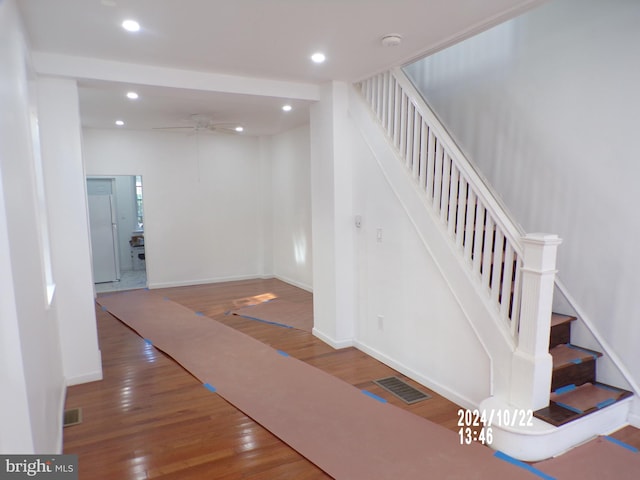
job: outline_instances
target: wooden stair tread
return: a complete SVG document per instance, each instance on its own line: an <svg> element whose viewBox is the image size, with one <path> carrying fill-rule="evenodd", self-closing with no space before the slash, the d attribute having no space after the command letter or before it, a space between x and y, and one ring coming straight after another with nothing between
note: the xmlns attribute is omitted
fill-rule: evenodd
<svg viewBox="0 0 640 480"><path fill-rule="evenodd" d="M552 402L569 409L581 413L602 408L616 402L624 395L625 391L617 388L595 382L595 384L587 383L577 387L573 386L564 387L552 393L550 398Z"/></svg>
<svg viewBox="0 0 640 480"><path fill-rule="evenodd" d="M552 327L566 323L569 323L577 319L577 317L573 316L556 313L552 313L551 322L551 327Z"/></svg>
<svg viewBox="0 0 640 480"><path fill-rule="evenodd" d="M556 426L560 426L593 412L597 411L632 395L632 392L597 382L592 383L587 383L578 387L561 389L551 395L551 401L549 406L534 412L534 416Z"/></svg>
<svg viewBox="0 0 640 480"><path fill-rule="evenodd" d="M552 348L549 353L553 356L553 366L554 370L560 368L574 364L579 364L602 356L603 353L576 346L569 344L561 344Z"/></svg>

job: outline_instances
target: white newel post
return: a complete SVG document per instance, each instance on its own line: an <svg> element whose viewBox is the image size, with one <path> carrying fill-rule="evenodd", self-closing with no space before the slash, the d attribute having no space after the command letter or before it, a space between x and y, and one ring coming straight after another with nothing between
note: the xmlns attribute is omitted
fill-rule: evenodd
<svg viewBox="0 0 640 480"><path fill-rule="evenodd" d="M513 357L511 388L511 403L516 407L536 410L546 407L549 403L552 369L552 358L549 352L549 341L556 263L557 248L561 244L561 240L557 235L539 234L527 234L522 240L524 246L523 265L521 272L521 303L518 344Z"/></svg>

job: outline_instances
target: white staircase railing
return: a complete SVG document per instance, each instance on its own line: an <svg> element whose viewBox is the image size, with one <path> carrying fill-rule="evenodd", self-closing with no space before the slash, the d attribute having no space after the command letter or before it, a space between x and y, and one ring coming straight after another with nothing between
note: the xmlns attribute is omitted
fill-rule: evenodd
<svg viewBox="0 0 640 480"><path fill-rule="evenodd" d="M548 349L555 255L559 239L553 235L531 235L529 239L512 220L416 90L400 69L382 73L358 83L356 87L373 110L407 170L424 195L428 204L443 224L449 237L480 286L483 293L495 308L495 313L510 333L516 350L512 366L512 375L519 390L511 392L511 397L518 405L529 408L539 408L548 405L551 367Z"/></svg>

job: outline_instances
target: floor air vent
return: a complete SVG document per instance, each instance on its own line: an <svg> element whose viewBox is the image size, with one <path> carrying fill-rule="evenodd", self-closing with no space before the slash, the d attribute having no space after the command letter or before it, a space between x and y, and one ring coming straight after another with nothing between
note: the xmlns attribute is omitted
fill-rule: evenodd
<svg viewBox="0 0 640 480"><path fill-rule="evenodd" d="M82 422L82 413L81 408L75 408L73 409L65 410L63 418L63 426L66 427L78 424Z"/></svg>
<svg viewBox="0 0 640 480"><path fill-rule="evenodd" d="M412 404L424 400L431 398L431 396L409 385L397 377L393 376L390 377L374 380L374 383L396 396L408 404Z"/></svg>

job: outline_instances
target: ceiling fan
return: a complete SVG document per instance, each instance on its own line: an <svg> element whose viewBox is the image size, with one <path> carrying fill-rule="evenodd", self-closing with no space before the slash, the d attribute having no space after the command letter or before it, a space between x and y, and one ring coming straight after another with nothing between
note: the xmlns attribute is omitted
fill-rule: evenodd
<svg viewBox="0 0 640 480"><path fill-rule="evenodd" d="M207 132L214 132L231 133L233 134L240 133L244 130L243 127L237 124L229 123L222 123L214 122L211 118L206 115L200 114L192 114L184 121L190 123L186 125L159 127L153 127L154 130L180 130L189 131L194 133Z"/></svg>

